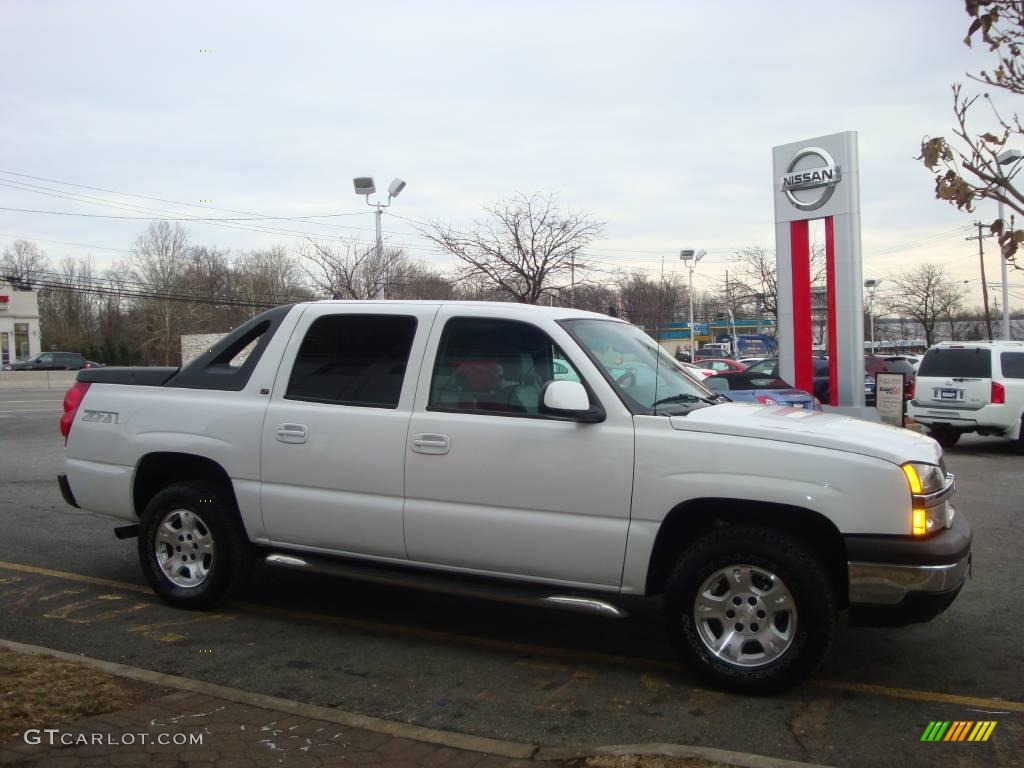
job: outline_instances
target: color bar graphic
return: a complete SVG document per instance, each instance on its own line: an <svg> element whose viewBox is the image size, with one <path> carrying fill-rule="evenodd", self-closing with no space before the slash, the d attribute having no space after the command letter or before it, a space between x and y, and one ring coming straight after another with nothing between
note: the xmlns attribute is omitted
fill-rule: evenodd
<svg viewBox="0 0 1024 768"><path fill-rule="evenodd" d="M997 721L931 721L928 725L921 737L920 741L935 742L941 741L952 742L972 741L979 742L988 741L995 728Z"/></svg>

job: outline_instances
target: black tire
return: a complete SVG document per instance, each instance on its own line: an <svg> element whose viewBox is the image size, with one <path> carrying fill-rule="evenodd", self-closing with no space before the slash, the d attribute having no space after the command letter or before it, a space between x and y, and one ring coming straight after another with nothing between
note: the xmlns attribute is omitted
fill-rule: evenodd
<svg viewBox="0 0 1024 768"><path fill-rule="evenodd" d="M963 433L955 429L934 427L929 430L929 436L936 440L943 448L950 448L956 445Z"/></svg>
<svg viewBox="0 0 1024 768"><path fill-rule="evenodd" d="M141 517L138 539L138 550L143 573L154 591L166 602L176 607L188 609L203 609L216 606L242 585L248 576L252 561L251 548L231 495L217 486L186 482L174 484L163 489L151 499ZM181 554L166 567L175 573L176 583L161 564L161 559L167 557L167 544L157 542L158 529L166 519L173 528L175 517L180 528L180 540L186 554L190 543L193 547L194 564L180 562ZM208 535L213 545L205 555ZM180 583L190 579L199 581L193 585ZM190 525L195 532L194 540L187 530Z"/></svg>
<svg viewBox="0 0 1024 768"><path fill-rule="evenodd" d="M796 685L814 672L826 656L833 641L837 618L836 598L832 583L818 559L796 539L768 528L744 525L736 525L717 530L700 539L681 555L668 579L664 601L669 637L676 651L692 672L706 683L728 691L750 694L769 694ZM789 592L795 607L795 630L778 656L768 661L746 660L747 666L729 662L712 652L702 639L702 633L713 632L703 621L699 627L695 617L697 595L707 580L732 565L749 565L774 575ZM759 648L768 653L757 639L740 641L739 647L744 650ZM735 635L731 629L745 625L737 624L722 631ZM743 599L738 610L747 610L747 601ZM758 621L759 612L748 617L751 622ZM748 623L746 630L757 629L758 624Z"/></svg>

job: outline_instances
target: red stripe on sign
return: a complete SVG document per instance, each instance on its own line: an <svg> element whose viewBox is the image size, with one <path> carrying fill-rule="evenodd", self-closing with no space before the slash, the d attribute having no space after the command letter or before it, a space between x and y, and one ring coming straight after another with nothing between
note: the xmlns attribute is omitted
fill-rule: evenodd
<svg viewBox="0 0 1024 768"><path fill-rule="evenodd" d="M827 286L826 290L828 333L829 371L829 404L833 406L838 405L838 344L836 298L835 252L834 241L834 225L833 216L825 217L825 236L826 276Z"/></svg>
<svg viewBox="0 0 1024 768"><path fill-rule="evenodd" d="M791 262L793 310L794 387L813 393L812 326L812 308L810 288L810 263L808 221L792 221L790 234L791 242Z"/></svg>

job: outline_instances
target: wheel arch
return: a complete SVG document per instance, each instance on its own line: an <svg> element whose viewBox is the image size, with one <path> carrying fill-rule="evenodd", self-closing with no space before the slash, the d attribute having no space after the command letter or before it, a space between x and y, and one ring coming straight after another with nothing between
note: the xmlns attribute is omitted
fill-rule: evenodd
<svg viewBox="0 0 1024 768"><path fill-rule="evenodd" d="M645 587L646 596L662 593L674 562L687 547L711 531L732 525L743 524L761 525L793 536L819 557L832 583L839 607L846 607L848 599L848 576L845 544L836 525L823 514L804 507L771 502L721 497L706 497L686 501L677 505L668 513L658 529L648 566Z"/></svg>
<svg viewBox="0 0 1024 768"><path fill-rule="evenodd" d="M214 486L224 491L237 515L238 505L233 484L226 470L216 461L207 457L189 453L171 452L152 452L143 456L136 466L132 484L132 505L136 517L140 517L151 499L161 490L177 482L197 482Z"/></svg>

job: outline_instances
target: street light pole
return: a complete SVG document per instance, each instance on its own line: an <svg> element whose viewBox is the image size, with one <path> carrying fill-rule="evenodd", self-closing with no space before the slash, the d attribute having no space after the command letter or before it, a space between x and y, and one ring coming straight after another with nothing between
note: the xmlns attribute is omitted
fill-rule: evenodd
<svg viewBox="0 0 1024 768"><path fill-rule="evenodd" d="M690 363L694 362L696 349L696 339L694 331L693 277L695 267L697 262L701 260L706 254L705 250L684 249L680 251L680 259L687 263L689 274L688 290L689 308L690 358Z"/></svg>
<svg viewBox="0 0 1024 768"><path fill-rule="evenodd" d="M864 280L864 285L869 291L869 303L868 307L870 323L870 332L871 352L872 356L876 354L875 339L875 320L873 308L875 297L875 291L882 280L875 278L870 278Z"/></svg>
<svg viewBox="0 0 1024 768"><path fill-rule="evenodd" d="M406 185L405 181L396 177L389 186L387 203L377 202L373 203L369 202L369 196L376 192L374 179L370 177L358 177L353 179L353 183L356 194L364 195L368 206L375 207L376 240L375 245L375 263L379 269L383 264L382 225L383 209L390 206L393 199L399 195ZM383 278L380 292L382 300L387 298L387 285L389 278L389 266L383 265Z"/></svg>

